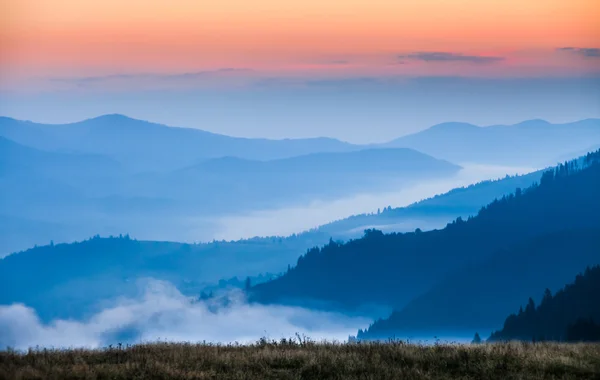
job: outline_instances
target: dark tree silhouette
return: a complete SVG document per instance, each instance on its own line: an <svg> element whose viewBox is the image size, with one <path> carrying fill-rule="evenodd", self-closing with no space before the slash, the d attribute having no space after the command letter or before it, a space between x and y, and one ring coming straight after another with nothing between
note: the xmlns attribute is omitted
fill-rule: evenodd
<svg viewBox="0 0 600 380"><path fill-rule="evenodd" d="M503 329L492 334L489 340L519 340L600 341L600 325L597 324L600 319L600 265L591 268L587 268L584 273L576 276L575 281L553 295L547 288L542 303L536 308L532 308L529 303L525 312L518 315L511 315L506 319Z"/></svg>
<svg viewBox="0 0 600 380"><path fill-rule="evenodd" d="M572 324L567 328L566 337L567 341L578 342L600 342L600 324L596 323L592 318L587 319L579 318L576 322Z"/></svg>

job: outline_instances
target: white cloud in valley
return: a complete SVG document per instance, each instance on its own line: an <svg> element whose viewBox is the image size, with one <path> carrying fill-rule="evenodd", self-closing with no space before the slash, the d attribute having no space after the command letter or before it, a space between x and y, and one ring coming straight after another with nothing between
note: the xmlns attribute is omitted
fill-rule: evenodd
<svg viewBox="0 0 600 380"><path fill-rule="evenodd" d="M245 343L254 342L263 337L274 339L295 337L296 333L314 340L345 340L359 329L368 326L370 320L358 317L352 317L294 307L247 304L242 293L229 293L230 304L224 306L209 302L195 302L184 296L170 283L150 279L140 282L145 290L140 298L114 300L113 305L83 321L67 320L55 320L44 324L33 309L21 304L0 306L0 347L22 349L39 346L60 348L73 347L97 348L111 344L159 341Z"/></svg>
<svg viewBox="0 0 600 380"><path fill-rule="evenodd" d="M270 210L252 212L244 215L234 215L218 218L214 238L218 240L233 240L257 236L290 235L356 214L376 212L378 208L390 206L395 207L403 207L415 202L440 194L447 192L457 187L466 186L485 180L502 178L508 174L513 175L530 173L538 169L530 167L513 167L471 164L460 164L463 168L457 175L450 177L423 180L409 185L405 184L400 185L395 189L383 192L359 194L330 201L315 200L309 204Z"/></svg>

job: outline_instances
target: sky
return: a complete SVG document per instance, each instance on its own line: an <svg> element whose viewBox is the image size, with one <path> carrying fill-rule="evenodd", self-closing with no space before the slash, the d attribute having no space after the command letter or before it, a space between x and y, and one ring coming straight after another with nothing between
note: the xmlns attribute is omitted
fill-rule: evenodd
<svg viewBox="0 0 600 380"><path fill-rule="evenodd" d="M600 3L594 0L551 0L541 1L493 0L421 0L417 1L365 0L327 1L223 0L85 1L71 0L0 0L0 115L51 123L71 122L105 113L117 113L173 125L198 128L236 136L281 138L288 137L330 136L354 142L383 141L445 121L466 121L481 124L515 123L530 118L543 118L559 122L600 116Z"/></svg>

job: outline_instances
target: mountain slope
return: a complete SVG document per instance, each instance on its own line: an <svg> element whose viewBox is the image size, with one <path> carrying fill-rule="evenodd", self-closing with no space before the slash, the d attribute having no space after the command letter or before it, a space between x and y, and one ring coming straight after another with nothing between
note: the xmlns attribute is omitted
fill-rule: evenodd
<svg viewBox="0 0 600 380"><path fill-rule="evenodd" d="M291 171L298 172L308 172L312 174L325 173L331 175L342 172L346 173L368 175L374 172L388 172L392 174L403 171L410 172L419 172L436 168L436 165L442 169L451 167L458 168L457 166L410 149L402 148L395 149L366 149L350 152L322 152L282 159L266 161L253 161L230 157L208 160L190 169L203 171L222 172L236 174L242 174L248 171L255 173L265 172L269 173L274 172L283 174Z"/></svg>
<svg viewBox="0 0 600 380"><path fill-rule="evenodd" d="M289 237L267 237L231 242L219 242L190 246L190 258L179 243L172 243L167 250L172 264L159 273L152 274L161 278L168 278L179 286L190 287L180 280L184 277L201 283L215 281L222 277L254 275L263 271L283 272L289 263L293 263L308 247L325 244L331 236L336 240L356 236L354 230L366 225L388 223L396 226L405 225L412 231L417 226L424 227L421 223L415 225L415 220L426 221L430 218L440 219L443 224L464 212L468 215L475 214L482 206L495 198L511 192L518 187L526 187L540 179L541 173L537 172L528 175L504 178L496 181L487 181L428 199L408 207L395 209L372 215L360 215ZM41 246L22 253L14 253L15 259L0 262L0 273L13 273L24 282L3 282L3 288L12 290L4 293L6 302L24 302L36 307L45 316L50 314L68 316L67 310L75 311L82 302L96 302L113 293L104 288L97 288L92 278L109 278L110 260L121 260L119 255L106 257L106 261L94 266L95 273L88 283L80 278L79 267L83 273L89 270L80 260L86 256L104 255L105 251L118 252L126 256L133 248L128 246L131 242L114 239L104 245L105 249L96 249L100 240L88 241L68 245L42 246L51 241L73 241L73 229L66 226L26 220L3 215L0 218L0 234L8 238L0 241L0 248L18 246L18 241L26 241L34 236L39 236L29 246L36 244ZM154 248L150 242L140 242L143 257L141 266L127 268L128 277L133 278L148 275L149 271L160 271L162 263L156 264L151 252ZM119 230L108 231L94 230L94 224L86 223L80 227L86 231L76 230L77 234L84 236L99 233L105 235L123 232ZM33 284L25 280L37 271L47 271L57 275L53 278ZM133 199L118 205L119 210L136 205ZM33 298L34 293L50 301L45 303ZM113 285L121 283L122 279L113 279L106 282ZM29 289L30 295L25 296L17 292ZM65 266L71 270L58 273ZM142 204L143 208L148 209L150 205ZM151 209L155 216L160 212ZM76 282L78 287L68 287ZM132 231L130 225L125 231Z"/></svg>
<svg viewBox="0 0 600 380"><path fill-rule="evenodd" d="M600 166L598 162L599 151L587 158L588 166L581 170L575 170L573 162L558 168L556 178L553 171L545 172L539 185L494 202L481 210L477 216L466 221L458 219L442 230L385 235L378 231L367 231L364 238L341 244L332 242L321 249L315 248L299 259L298 264L283 276L271 282L257 286L252 291L252 298L259 302L298 303L313 302L336 308L354 309L369 303L401 307L412 298L424 292L447 274L491 256L500 249L534 237L567 229L600 228L600 200L597 195L600 188Z"/></svg>
<svg viewBox="0 0 600 380"><path fill-rule="evenodd" d="M562 231L536 237L499 250L491 257L463 268L449 275L424 294L414 299L405 307L393 313L388 318L377 321L366 330L358 332L358 339L387 339L391 337L430 336L470 336L477 331L481 333L489 332L502 323L504 316L511 312L516 304L539 291L541 286L556 290L569 280L573 273L577 273L589 265L600 263L600 228Z"/></svg>
<svg viewBox="0 0 600 380"><path fill-rule="evenodd" d="M460 167L409 149L371 149L341 153L318 153L273 161L252 161L231 157L209 160L195 166L172 173L168 180L162 182L167 185L166 191L176 191L172 198L189 197L210 201L211 206L220 205L221 210L233 207L239 209L241 200L255 204L262 204L264 208L276 208L287 200L294 199L297 203L319 199L324 200L339 196L348 196L358 192L366 192L383 189L391 185L404 184L426 178L441 178L456 174Z"/></svg>
<svg viewBox="0 0 600 380"><path fill-rule="evenodd" d="M335 239L345 239L361 237L365 229L376 229L386 232L410 232L418 228L426 230L443 228L449 222L459 217L466 218L476 214L484 206L496 199L512 193L518 188L524 189L529 187L540 180L543 170L539 170L528 174L504 177L499 179L482 181L465 187L457 188L442 194L416 202L405 207L391 208L391 206L386 206L378 213L354 215L344 219L332 222L317 228L318 231L327 233Z"/></svg>
<svg viewBox="0 0 600 380"><path fill-rule="evenodd" d="M411 148L430 155L458 163L472 162L508 165L538 165L543 166L556 164L554 160L558 157L589 148L595 142L600 142L600 119L589 119L565 124L551 124L543 120L532 120L509 126L501 126L479 127L464 123L444 123L414 134L397 139L384 145L388 147L402 147Z"/></svg>
<svg viewBox="0 0 600 380"><path fill-rule="evenodd" d="M105 156L88 154L74 154L44 151L25 146L17 143L4 137L0 136L0 176L26 176L36 175L56 179L60 178L65 179L75 177L111 176L117 174L122 170L119 163Z"/></svg>
<svg viewBox="0 0 600 380"><path fill-rule="evenodd" d="M366 148L327 138L296 139L276 140L237 138L212 133L196 129L176 128L134 119L121 115L106 115L75 123L56 125L48 125L0 117L0 135L24 145L44 150L103 154L115 158L130 168L141 171L154 170L169 170L186 167L206 159L230 156L258 160L270 160L322 152L344 152ZM551 124L542 120L533 120L510 126L493 126L483 128L464 123L446 123L434 126L424 131L372 147L409 148L456 163L472 162L508 165L552 165L557 157L584 150L600 140L600 119L588 119L566 124Z"/></svg>
<svg viewBox="0 0 600 380"><path fill-rule="evenodd" d="M163 172L132 173L128 158L119 154L131 155L133 160L154 168L152 160L162 161L161 154L165 149L179 152L181 147L173 139L179 139L181 133L204 136L203 132L165 127L115 116L91 120L80 125L33 127L29 130L29 124L13 121L13 134L34 137L41 145L60 146L64 149L46 151L23 145L0 136L0 189L3 195L0 208L0 226L8 225L10 219L18 218L23 228L31 231L29 238L21 234L0 242L0 255L48 241L47 234L39 227L46 226L51 230L61 229L62 233L56 236L56 241L80 240L97 233L106 234L131 233L147 239L184 240L209 240L216 235L209 231L198 234L198 230L219 228L219 218L253 211L305 205L316 200L324 201L341 196L351 196L357 192L366 192L424 178L436 178L454 175L459 170L457 166L408 149L380 149L316 153L278 160L262 161L231 157L210 159L186 168ZM150 145L136 142L131 136L146 135L153 136L155 131L161 138ZM82 151L93 150L103 151L110 157L95 153L80 153L66 148L70 143ZM263 152L254 140L244 140L256 149ZM122 165L111 157L115 154L127 163ZM194 148L190 157L195 163L198 151ZM275 143L298 145L296 140ZM133 145L132 151L126 149L126 141ZM163 145L164 149L152 148L154 144ZM230 138L223 137L231 149ZM193 144L193 139L184 139L186 143ZM47 134L55 129L58 134Z"/></svg>
<svg viewBox="0 0 600 380"><path fill-rule="evenodd" d="M46 244L52 239L56 242L66 242L80 240L98 233L105 236L127 232L141 239L180 240L187 241L190 237L188 226L178 223L178 212L173 211L177 204L174 200L162 197L155 198L147 197L110 195L86 200L78 189L56 182L57 190L50 192L51 186L47 180L44 187L34 185L40 183L38 179L31 177L27 186L12 186L17 197L10 197L6 191L0 203L0 229L9 237L0 241L0 256L32 246ZM390 232L413 232L417 227L425 230L442 227L460 215L464 218L476 214L482 206L519 188L526 188L540 179L542 171L529 174L485 181L430 198L405 207L392 209L383 204L381 213L359 214L330 223L300 234L301 239L306 238L307 243L299 246L298 254L310 247L313 241L324 244L330 236L335 240L346 240L360 237L366 228L375 228ZM51 193L60 196L61 210L68 214L68 220L60 220L57 210L48 210L46 200ZM92 216L74 222L72 208L65 208L65 204L75 204L84 205L93 212ZM108 224L97 215L113 215L118 219ZM314 191L320 184L305 180L302 186L312 186L309 191ZM13 220L18 220L19 228L28 234L15 233ZM93 187L95 193L101 192L105 185ZM179 180L175 176L165 183L174 183ZM145 212L153 214L153 218L143 217ZM36 217L36 211L44 210L43 215ZM195 188L195 192L200 193L204 185ZM30 207L34 208L30 214L23 212ZM311 239L314 234L321 236L318 240ZM7 210L13 210L17 213L10 216ZM248 162L241 159L229 158L230 160ZM56 198L48 204L57 205ZM357 186L352 176L351 186ZM15 199L23 199L19 204ZM225 206L233 206L232 201ZM221 197L223 203L228 199ZM158 214L165 216L157 219ZM147 228L150 222L153 228ZM230 181L235 184L235 177ZM77 215L82 216L81 209ZM368 183L359 186L373 185ZM187 203L186 210L191 208ZM197 236L201 241L203 236Z"/></svg>
<svg viewBox="0 0 600 380"><path fill-rule="evenodd" d="M71 124L48 125L16 120L5 117L0 118L0 135L19 143L43 150L91 153L106 155L116 159L128 167L137 170L170 170L192 165L204 159L228 156L234 156L251 159L274 159L325 151L337 152L353 150L358 147L334 139L324 138L289 140L248 139L225 136L194 129L176 128L134 119L121 115L105 115Z"/></svg>
<svg viewBox="0 0 600 380"><path fill-rule="evenodd" d="M569 340L591 340L600 341L600 302L598 302L600 293L600 266L586 268L584 273L576 276L575 281L567 285L553 295L551 291L547 289L540 304L536 307L534 301L530 298L526 307L517 314L512 314L505 320L503 328L491 335L490 340Z"/></svg>
<svg viewBox="0 0 600 380"><path fill-rule="evenodd" d="M117 162L107 157L99 155L50 152L27 147L0 136L0 191L2 195L0 202L0 214L12 214L16 217L24 217L32 210L36 213L57 215L62 212L74 212L70 207L80 202L99 188L106 188L108 183L113 183L123 178L124 172L122 166Z"/></svg>
<svg viewBox="0 0 600 380"><path fill-rule="evenodd" d="M5 207L0 207L0 214L39 219L50 213L57 215L68 206L57 201L60 194L78 194L77 198L69 196L62 200L93 214L103 213L107 218L135 216L127 211L135 211L136 215L147 209L151 214L160 211L170 218L177 216L188 218L202 216L216 217L225 214L235 214L255 210L264 210L351 195L357 192L375 191L391 185L398 186L425 178L436 179L454 175L460 167L408 149L383 149L336 153L321 153L270 161L256 161L230 157L209 160L195 166L167 173L130 174L117 165L102 165L101 156L67 153L45 152L31 148L21 147L23 149L4 149L0 157L1 167L11 181L0 183L8 189L4 194ZM21 202L35 204L49 210L42 215L35 215L36 208L25 214L16 205ZM30 190L47 189L40 194L31 195ZM85 212L69 214L73 216L81 215L83 223ZM145 207L133 207L142 201Z"/></svg>
<svg viewBox="0 0 600 380"><path fill-rule="evenodd" d="M301 240L296 236L285 238L260 238L229 242L222 241L203 244L188 244L169 242L132 240L128 236L105 238L95 237L81 242L68 244L53 244L32 248L0 259L0 305L22 303L34 308L45 321L54 318L76 318L117 297L137 294L137 281L148 277L171 282L186 295L198 296L203 288L222 279L238 276L243 278L265 272L280 273L304 248L304 244L318 244L327 238L314 236L315 240Z"/></svg>

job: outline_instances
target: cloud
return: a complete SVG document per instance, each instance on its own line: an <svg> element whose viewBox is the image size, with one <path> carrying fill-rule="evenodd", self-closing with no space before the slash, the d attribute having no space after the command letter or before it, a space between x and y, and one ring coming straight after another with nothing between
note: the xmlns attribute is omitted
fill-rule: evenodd
<svg viewBox="0 0 600 380"><path fill-rule="evenodd" d="M341 66L350 65L352 62L350 60L344 59L332 59L330 60L317 60L313 62L313 63L317 65L332 66Z"/></svg>
<svg viewBox="0 0 600 380"><path fill-rule="evenodd" d="M124 74L117 74L93 76L73 77L54 77L48 78L50 82L72 84L78 86L88 86L96 84L105 84L140 81L157 83L184 82L194 81L200 79L209 79L217 77L221 78L230 74L243 73L248 73L253 71L251 69L243 68L219 68L221 69L192 72L172 74L150 73Z"/></svg>
<svg viewBox="0 0 600 380"><path fill-rule="evenodd" d="M498 62L504 60L504 57L471 55L464 55L460 53L442 52L415 52L413 53L398 55L397 58L402 62L405 60L418 60L428 62L466 62L478 64L485 64Z"/></svg>
<svg viewBox="0 0 600 380"><path fill-rule="evenodd" d="M321 77L275 77L259 78L252 83L252 89L275 90L287 89L304 90L313 90L317 91L326 90L343 91L352 90L377 89L382 87L387 89L397 78L388 78L368 77L364 77L342 77L329 79Z"/></svg>
<svg viewBox="0 0 600 380"><path fill-rule="evenodd" d="M332 65L346 65L350 63L350 61L346 60L331 60L333 61L325 62Z"/></svg>
<svg viewBox="0 0 600 380"><path fill-rule="evenodd" d="M241 292L228 294L229 304L225 305L216 301L208 302L195 302L184 296L170 283L150 279L141 282L144 292L140 298L114 300L113 304L85 321L57 320L45 324L40 321L34 310L21 304L0 307L0 349L7 347L22 349L36 346L61 348L74 347L98 348L112 344L156 341L215 342L227 343L232 342L249 343L264 337L271 339L289 338L298 333L316 340L344 340L361 328L366 327L370 321L364 318L350 317L293 307L255 305L246 303Z"/></svg>
<svg viewBox="0 0 600 380"><path fill-rule="evenodd" d="M566 47L562 47L555 49L559 52L567 52L579 55L588 58L600 58L600 48L588 48Z"/></svg>
<svg viewBox="0 0 600 380"><path fill-rule="evenodd" d="M331 87L335 88L344 87L344 88L351 87L367 87L377 85L383 82L379 78L369 77L357 77L353 78L326 79L312 79L304 80L304 85L311 87Z"/></svg>

